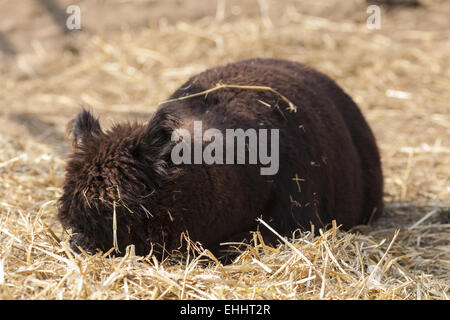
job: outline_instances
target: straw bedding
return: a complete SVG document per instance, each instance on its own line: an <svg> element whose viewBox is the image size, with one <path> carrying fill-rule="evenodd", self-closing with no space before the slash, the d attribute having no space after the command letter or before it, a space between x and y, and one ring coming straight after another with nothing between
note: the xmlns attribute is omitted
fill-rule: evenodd
<svg viewBox="0 0 450 320"><path fill-rule="evenodd" d="M422 1L426 7L383 12L382 29L375 31L365 28L365 2L355 0L339 6L333 1L318 1L308 9L292 1L255 1L256 13L236 2L232 5L212 1L209 15L176 21L161 20L145 26L116 29L112 32L83 31L53 39L51 50L47 40L31 42L31 47L12 56L1 56L0 121L0 299L448 299L450 282L450 120L449 116L450 86L450 34L448 24L449 4L444 1ZM222 265L199 244L191 243L183 258L177 255L158 262L152 256L136 257L131 246L123 258L108 258L108 253L75 255L68 247L68 234L56 220L56 200L60 197L66 156L71 147L64 137L65 126L82 104L88 104L107 121L147 119L149 114L191 75L213 66L254 56L286 58L309 64L334 78L358 103L374 131L381 151L385 178L386 213L375 225L358 227L351 232L343 232L335 224L328 229L294 233L290 239L281 239L278 247L268 247L256 232L252 243L235 245L239 255L231 265ZM136 1L154 6L159 6L157 1ZM269 222L262 221L261 228L270 228ZM111 1L126 6L129 2Z"/></svg>

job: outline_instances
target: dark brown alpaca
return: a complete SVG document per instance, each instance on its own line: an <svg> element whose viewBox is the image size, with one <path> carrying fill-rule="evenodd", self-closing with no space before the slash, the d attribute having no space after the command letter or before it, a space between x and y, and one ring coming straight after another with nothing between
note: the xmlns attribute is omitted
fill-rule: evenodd
<svg viewBox="0 0 450 320"><path fill-rule="evenodd" d="M256 217L261 217L281 234L288 235L297 228L309 229L311 223L322 228L334 219L346 229L375 220L382 212L382 174L379 155L373 134L355 103L335 82L321 73L297 63L270 59L252 59L211 69L192 77L170 97L175 99L201 92L214 87L219 83L243 86L266 86L274 90L259 90L239 88L224 88L200 95L163 104L147 124L119 124L104 133L98 122L88 111L83 111L70 123L69 130L73 137L74 151L68 163L63 195L60 200L59 220L73 231L72 246L78 245L90 252L110 250L116 238L116 246L123 254L127 245L134 244L138 255L148 254L153 244L156 251L177 249L180 245L180 234L187 231L191 239L202 243L204 247L214 250L224 241L239 238L257 227ZM171 141L173 130L183 128L193 133L193 121L202 121L203 129L215 128L224 132L228 129L279 129L279 169L275 175L260 175L261 164L174 164L170 155L176 142ZM282 95L296 106L296 112L290 110ZM116 225L116 237L112 236L114 220Z"/></svg>

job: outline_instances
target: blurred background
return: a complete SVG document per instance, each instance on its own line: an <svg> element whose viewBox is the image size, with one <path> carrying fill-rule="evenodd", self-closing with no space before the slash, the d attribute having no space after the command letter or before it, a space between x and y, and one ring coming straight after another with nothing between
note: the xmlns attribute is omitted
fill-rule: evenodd
<svg viewBox="0 0 450 320"><path fill-rule="evenodd" d="M81 105L89 105L107 126L116 120L135 119L145 121L163 100L192 75L213 66L252 57L272 57L289 59L307 64L331 76L350 94L360 107L374 131L382 154L386 185L385 200L421 203L448 203L450 199L449 175L450 169L450 0L344 0L297 1L293 0L163 0L1 0L0 8L0 162L13 171L16 164L30 163L29 168L21 167L15 171L12 181L28 183L34 179L41 182L42 189L24 189L22 199L29 199L30 206L37 201L56 197L61 184L65 158L71 147L64 137L66 123L75 116ZM69 30L67 26L69 4L80 8L81 30ZM367 8L372 4L378 5L381 20L379 29L371 29L366 25L371 14ZM4 189L0 195L11 200L15 195Z"/></svg>
<svg viewBox="0 0 450 320"><path fill-rule="evenodd" d="M156 299L197 297L287 299L449 299L450 276L450 0L444 0L58 0L0 0L0 299L62 299L135 298ZM113 122L131 120L146 121L161 103L191 76L210 67L253 57L271 57L289 59L309 65L329 75L353 98L363 112L375 135L381 152L385 183L385 214L374 226L357 228L358 233L339 233L337 238L328 231L323 236L293 243L324 273L336 263L328 259L328 252L344 263L345 273L339 264L330 269L328 278L320 276L305 287L299 282L312 272L287 246L276 254L270 251L258 258L276 271L268 278L267 268L245 259L255 260L252 253L228 270L226 282L222 280L222 268L182 266L170 270L135 260L107 259L100 255L72 258L64 245L68 237L56 217L70 144L65 138L66 124L85 106L91 108L107 129ZM401 229L393 244L394 232Z"/></svg>

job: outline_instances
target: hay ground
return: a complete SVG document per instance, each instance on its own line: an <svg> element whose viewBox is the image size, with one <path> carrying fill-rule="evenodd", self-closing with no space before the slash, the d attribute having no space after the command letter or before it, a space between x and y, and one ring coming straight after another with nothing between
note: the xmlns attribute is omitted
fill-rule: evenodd
<svg viewBox="0 0 450 320"><path fill-rule="evenodd" d="M0 5L0 49L0 154L0 299L448 299L450 282L450 116L450 2L443 0L420 0L425 6L417 8L382 8L382 26L380 30L370 30L365 27L367 5L363 0L340 1L174 1L135 0L87 1L59 1L63 7L76 2L81 6L83 31L64 32L34 0L4 0ZM232 265L222 266L194 247L186 262L158 262L151 257L136 257L130 249L125 257L110 259L101 254L90 256L72 254L67 245L68 236L56 220L56 200L60 197L66 156L70 148L64 137L65 125L79 109L79 104L88 104L102 117L105 126L118 119L147 119L156 106L191 75L212 66L255 56L286 58L308 64L332 76L358 103L376 135L381 152L385 178L386 213L374 226L360 228L356 233L341 232L338 228L295 234L276 248L267 247L257 238Z"/></svg>

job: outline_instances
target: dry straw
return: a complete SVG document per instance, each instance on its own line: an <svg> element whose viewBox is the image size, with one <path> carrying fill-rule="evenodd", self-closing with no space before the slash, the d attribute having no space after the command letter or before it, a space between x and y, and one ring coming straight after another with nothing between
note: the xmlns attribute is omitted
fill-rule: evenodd
<svg viewBox="0 0 450 320"><path fill-rule="evenodd" d="M190 21L160 22L148 27L104 33L89 33L89 27L69 41L80 52L76 54L60 49L48 49L45 43L33 43L33 50L1 62L0 173L0 299L448 299L450 282L450 190L448 186L450 126L448 111L450 96L450 34L448 28L420 29L420 22L435 23L449 20L433 16L444 12L450 5L424 0L429 11L406 10L397 15L393 9L378 31L369 31L359 19L365 11L365 1L337 1L337 6L329 9L318 2L310 13L299 1L275 1L279 16L271 14L273 7L270 1L259 1L261 12L251 15L239 6L230 8L223 2L212 15ZM190 249L181 260L178 255L158 261L151 255L139 257L130 246L121 258L108 258L115 249L93 255L74 253L68 244L69 235L55 219L63 180L65 161L71 146L64 139L65 126L78 110L79 103L88 104L105 119L123 120L131 118L148 119L150 113L189 77L209 67L254 56L285 58L309 64L334 78L358 103L374 131L381 151L385 178L385 199L387 206L384 217L372 226L362 226L343 233L335 223L327 230L296 231L290 238L279 237L279 246L269 247L259 233L254 234L252 242L236 246L237 258L230 265L222 265L212 253L183 236ZM266 90L278 95L294 109L286 97L271 88L247 86L249 90ZM352 17L339 18L339 7L356 14ZM234 84L220 84L208 90L229 90ZM268 221L261 221L261 227L276 233ZM324 11L320 17L313 12Z"/></svg>
<svg viewBox="0 0 450 320"><path fill-rule="evenodd" d="M185 236L181 239L188 244L183 260L176 256L166 258L163 262L157 261L151 254L145 257L135 256L133 247L128 247L123 257L108 258L114 247L106 254L101 253L91 256L84 253L77 255L70 248L67 242L56 236L58 232L49 227L44 221L54 214L54 206L44 203L38 209L41 215L37 217L32 213L12 214L3 217L1 224L2 255L0 261L1 298L10 299L177 299L428 299L448 299L447 275L441 280L421 272L415 272L414 268L420 267L413 249L409 249L400 243L401 238L416 237L424 232L445 232L439 236L449 236L448 225L430 225L414 234L409 230L394 232L392 236L380 240L373 236L343 232L334 223L328 231L321 230L317 236L309 232L298 232L290 239L281 238L278 247L267 247L259 233L255 233L251 243L247 244L231 264L223 265L208 251ZM264 220L258 220L262 225L277 234Z"/></svg>
<svg viewBox="0 0 450 320"><path fill-rule="evenodd" d="M243 85L221 84L219 83L214 87L197 93L184 96L177 98L166 100L160 103L160 105L176 101L180 101L200 96L206 96L210 93L216 91L226 89L234 89L249 90L264 91L268 91L272 92L276 94L284 101L289 105L288 110L291 112L296 112L297 108L294 103L293 103L287 98L276 90L270 87L266 86L257 86ZM259 100L257 100L264 104L270 106L270 105Z"/></svg>

